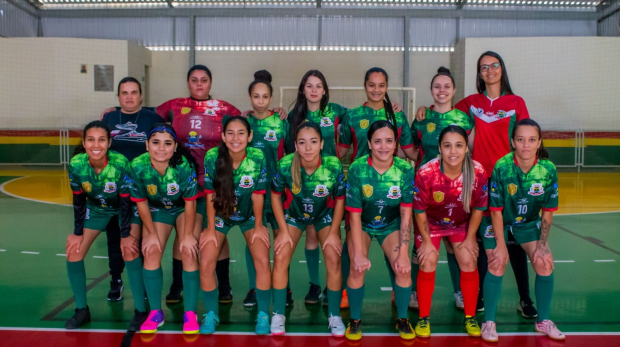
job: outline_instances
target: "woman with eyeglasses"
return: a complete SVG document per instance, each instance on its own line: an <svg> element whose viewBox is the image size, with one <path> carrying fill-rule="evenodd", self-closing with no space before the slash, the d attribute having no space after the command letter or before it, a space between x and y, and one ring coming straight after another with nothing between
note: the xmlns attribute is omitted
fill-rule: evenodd
<svg viewBox="0 0 620 347"><path fill-rule="evenodd" d="M477 62L477 72L476 85L478 93L468 96L455 105L455 108L469 114L475 121L474 132L473 160L477 161L482 164L488 175L493 172L493 168L499 159L511 152L510 135L515 123L522 119L530 118L526 105L523 99L513 93L510 85L506 66L501 56L495 52L487 51L480 56ZM534 318L538 316L530 297L527 257L522 248L515 244L514 239L510 235L507 241L511 265L514 271L520 297L517 309L524 318ZM482 251L477 262L480 274L480 284L485 280L487 259ZM416 119L424 120L426 112L426 107L420 107L417 112ZM479 294L478 311L483 311L484 307L481 301L483 294L482 286ZM487 212L483 220L490 223L490 216Z"/></svg>

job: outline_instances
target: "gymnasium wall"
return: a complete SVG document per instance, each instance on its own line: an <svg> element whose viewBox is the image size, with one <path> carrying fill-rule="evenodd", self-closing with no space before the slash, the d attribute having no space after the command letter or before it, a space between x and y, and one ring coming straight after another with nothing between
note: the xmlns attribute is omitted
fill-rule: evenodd
<svg viewBox="0 0 620 347"><path fill-rule="evenodd" d="M24 3L18 2L19 7L5 0L0 0L0 37L33 37L37 36L38 26L38 21L33 9Z"/></svg>

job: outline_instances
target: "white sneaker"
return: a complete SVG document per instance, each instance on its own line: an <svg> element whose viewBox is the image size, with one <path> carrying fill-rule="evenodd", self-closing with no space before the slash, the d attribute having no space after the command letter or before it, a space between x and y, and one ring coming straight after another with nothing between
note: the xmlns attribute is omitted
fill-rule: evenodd
<svg viewBox="0 0 620 347"><path fill-rule="evenodd" d="M459 291L454 293L455 305L457 309L461 309L462 310L464 309L464 305L463 296L461 291Z"/></svg>
<svg viewBox="0 0 620 347"><path fill-rule="evenodd" d="M481 329L481 337L483 341L490 342L498 342L498 335L496 330L496 326L495 322L491 321L487 321L482 324Z"/></svg>
<svg viewBox="0 0 620 347"><path fill-rule="evenodd" d="M417 291L413 291L412 290L409 304L409 308L415 309L419 309L419 307L417 295Z"/></svg>
<svg viewBox="0 0 620 347"><path fill-rule="evenodd" d="M337 337L344 337L346 329L341 317L339 316L331 316L330 314L329 321L329 327L331 331L332 336Z"/></svg>
<svg viewBox="0 0 620 347"><path fill-rule="evenodd" d="M284 315L280 314L274 313L271 323L270 328L271 334L276 336L285 334L285 321L286 319Z"/></svg>

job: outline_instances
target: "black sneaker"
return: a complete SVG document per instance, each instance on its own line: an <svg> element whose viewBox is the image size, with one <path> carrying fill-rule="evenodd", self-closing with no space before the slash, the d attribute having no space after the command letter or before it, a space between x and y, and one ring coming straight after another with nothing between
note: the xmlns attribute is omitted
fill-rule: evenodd
<svg viewBox="0 0 620 347"><path fill-rule="evenodd" d="M286 307L293 306L294 302L293 298L292 297L292 291L289 289L288 288L286 302Z"/></svg>
<svg viewBox="0 0 620 347"><path fill-rule="evenodd" d="M178 303L184 298L182 297L183 287L181 286L171 285L169 293L166 296L166 303L170 304L174 304Z"/></svg>
<svg viewBox="0 0 620 347"><path fill-rule="evenodd" d="M233 297L232 290L230 286L222 286L218 288L219 293L218 302L221 304L228 304L232 303L233 299Z"/></svg>
<svg viewBox="0 0 620 347"><path fill-rule="evenodd" d="M66 321L65 328L68 329L77 329L83 325L91 321L91 317L88 305L86 308L79 309L75 309L75 313L74 313L73 317Z"/></svg>
<svg viewBox="0 0 620 347"><path fill-rule="evenodd" d="M123 285L123 281L120 279L112 279L110 283L110 290L107 296L107 300L111 302L117 302L121 300L122 298L122 292L124 288Z"/></svg>
<svg viewBox="0 0 620 347"><path fill-rule="evenodd" d="M244 298L243 305L246 307L253 307L257 305L256 293L256 289L252 289L248 291L248 292L245 299Z"/></svg>
<svg viewBox="0 0 620 347"><path fill-rule="evenodd" d="M149 312L141 312L137 310L134 310L134 315L128 326L128 331L139 331L141 326L146 320L148 318Z"/></svg>
<svg viewBox="0 0 620 347"><path fill-rule="evenodd" d="M319 301L322 297L321 287L318 285L311 283L310 282L310 287L308 293L305 298L305 303L308 304L315 304L319 302Z"/></svg>
<svg viewBox="0 0 620 347"><path fill-rule="evenodd" d="M484 304L482 296L479 295L477 302L476 312L483 312L485 311Z"/></svg>
<svg viewBox="0 0 620 347"><path fill-rule="evenodd" d="M413 339L414 339L416 335L408 319L406 318L399 318L396 322L396 329L398 330L400 338L408 340Z"/></svg>
<svg viewBox="0 0 620 347"><path fill-rule="evenodd" d="M348 340L352 340L355 341L360 340L362 336L361 325L361 319L353 320L355 319L350 319L349 325L348 326L345 332L345 336Z"/></svg>
<svg viewBox="0 0 620 347"><path fill-rule="evenodd" d="M327 288L327 286L323 291L323 306L328 306L328 305Z"/></svg>
<svg viewBox="0 0 620 347"><path fill-rule="evenodd" d="M518 306L517 305L517 310L522 313L520 314L525 318L532 319L537 317L537 311L533 305L532 299L528 298L527 299L521 300Z"/></svg>

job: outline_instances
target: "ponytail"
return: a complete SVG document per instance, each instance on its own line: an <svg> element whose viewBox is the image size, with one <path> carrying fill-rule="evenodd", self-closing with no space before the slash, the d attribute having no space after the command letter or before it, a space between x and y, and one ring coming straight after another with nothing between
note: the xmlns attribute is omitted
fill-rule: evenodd
<svg viewBox="0 0 620 347"><path fill-rule="evenodd" d="M475 183L475 166L469 150L465 155L462 166L462 193L461 197L464 211L467 213L471 213L471 204L473 191ZM468 134L463 128L457 125L450 125L442 130L439 136L439 146L441 146L443 137L448 133L456 133L462 136L466 145L468 142Z"/></svg>
<svg viewBox="0 0 620 347"><path fill-rule="evenodd" d="M215 195L213 201L215 210L217 211L220 216L227 219L233 214L237 201L235 193L233 178L233 169L232 158L226 145L223 141L218 146L218 156L216 160L216 175L214 181L214 185Z"/></svg>
<svg viewBox="0 0 620 347"><path fill-rule="evenodd" d="M197 174L199 168L198 164L196 160L191 153L186 147L182 146L177 146L177 149L169 160L169 166L175 169L177 165L181 165L183 161L184 157L190 165L194 170Z"/></svg>

